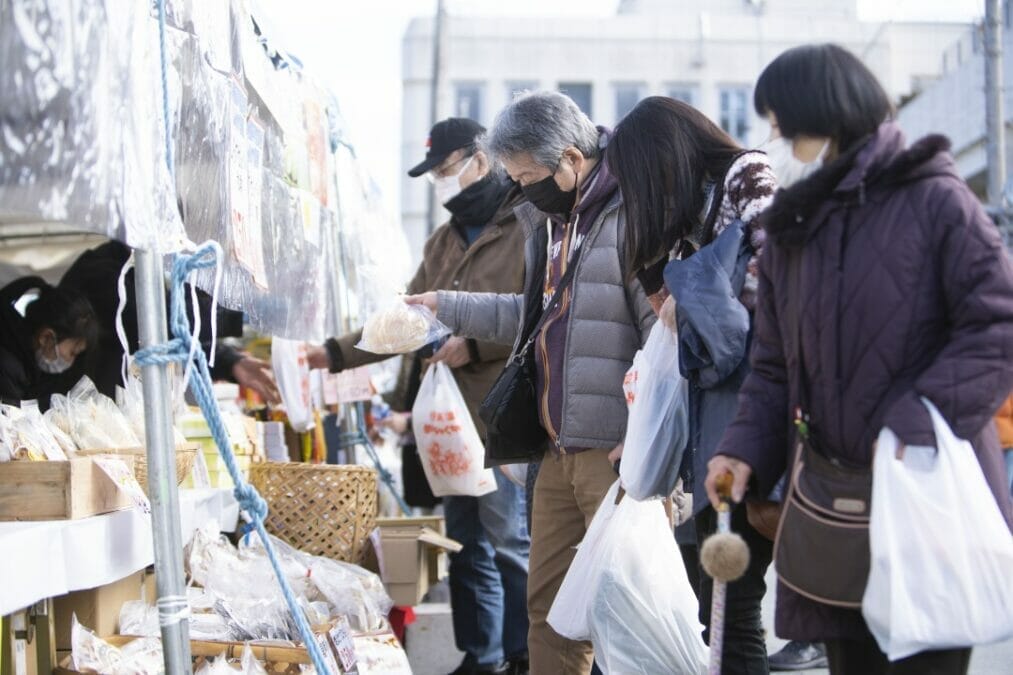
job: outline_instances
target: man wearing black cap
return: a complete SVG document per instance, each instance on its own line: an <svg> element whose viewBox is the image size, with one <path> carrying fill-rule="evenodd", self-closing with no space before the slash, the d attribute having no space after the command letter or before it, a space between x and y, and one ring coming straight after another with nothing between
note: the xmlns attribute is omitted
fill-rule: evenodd
<svg viewBox="0 0 1013 675"><path fill-rule="evenodd" d="M422 262L408 288L410 294L441 290L504 293L522 292L524 272L524 233L512 210L524 200L519 188L503 174L493 171L489 159L475 144L486 129L471 119L451 118L438 123L431 129L426 158L407 173L413 177L425 176L433 183L437 199L451 214L451 220L437 229L425 244ZM444 504L448 536L465 545L461 552L451 555L450 584L456 643L467 656L455 673L527 673L527 621L526 600L529 540L526 522L524 491L496 469L497 491L481 497L445 497ZM453 336L431 358L446 363L452 370L482 438L486 430L476 411L510 355L511 347ZM310 349L310 367L339 371L380 361L386 357L354 349L362 333L358 331ZM416 384L393 406L397 410L411 410L417 388ZM418 373L420 356L406 357L407 368Z"/></svg>

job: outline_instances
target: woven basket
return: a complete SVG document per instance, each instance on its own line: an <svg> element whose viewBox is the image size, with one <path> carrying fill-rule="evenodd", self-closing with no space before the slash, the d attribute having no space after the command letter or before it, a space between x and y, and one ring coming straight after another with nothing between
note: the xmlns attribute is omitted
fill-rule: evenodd
<svg viewBox="0 0 1013 675"><path fill-rule="evenodd" d="M145 448L128 448L130 449L90 450L79 450L78 455L131 455L134 459L134 472L136 479L145 493L149 497L147 477L147 457ZM190 474L195 461L198 446L194 445L177 446L175 455L177 484L182 484Z"/></svg>
<svg viewBox="0 0 1013 675"><path fill-rule="evenodd" d="M375 471L364 466L266 462L251 465L250 481L269 505L269 514L265 523L267 531L306 553L358 564L362 562L368 549L366 542L376 526L378 487Z"/></svg>

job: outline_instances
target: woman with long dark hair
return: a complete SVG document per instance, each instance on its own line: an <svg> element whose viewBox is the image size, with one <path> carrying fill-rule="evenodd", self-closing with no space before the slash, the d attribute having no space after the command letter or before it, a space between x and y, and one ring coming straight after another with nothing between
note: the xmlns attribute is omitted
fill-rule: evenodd
<svg viewBox="0 0 1013 675"><path fill-rule="evenodd" d="M651 97L640 102L617 126L605 159L619 183L628 225L624 244L627 270L637 274L667 326L678 329L682 373L690 382L690 439L682 460L683 485L694 487L695 544L716 531L716 513L704 497L703 484L706 464L735 413L737 394L748 368L746 356L757 289L757 260L765 237L757 217L770 203L777 185L764 152L745 151L727 134L691 105L663 97ZM724 673L766 673L768 664L759 607L765 592L764 574L771 558L771 542L750 526L743 506L733 512L733 527L744 535L753 555L745 576L728 587L724 655ZM682 527L678 535L691 579L699 579L700 619L705 626L709 624L712 583L707 575L697 575L697 562Z"/></svg>
<svg viewBox="0 0 1013 675"><path fill-rule="evenodd" d="M882 429L889 428L906 446L936 446L935 433L925 398L935 405L958 438L969 439L991 490L1008 524L1011 520L1010 497L992 417L1013 386L1013 269L996 228L956 171L946 138L931 135L907 147L884 89L857 57L835 44L793 48L775 59L760 76L755 91L755 106L789 150L798 182L780 191L763 218L768 238L761 262L750 374L743 385L738 414L710 463L705 487L716 504L715 480L726 472L734 475L733 498L764 497L790 466L792 473L777 549L778 588L775 632L782 638L826 641L831 674L966 673L971 648L924 652L891 663L880 650L859 610L869 569L868 537L860 522L868 522L874 445ZM822 517L788 521L801 486ZM956 589L925 589L929 592L960 592Z"/></svg>

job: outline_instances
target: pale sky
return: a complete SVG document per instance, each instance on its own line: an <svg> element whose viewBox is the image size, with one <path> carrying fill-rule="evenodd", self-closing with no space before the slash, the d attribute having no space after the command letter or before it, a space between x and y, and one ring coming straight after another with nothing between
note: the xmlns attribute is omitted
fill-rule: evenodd
<svg viewBox="0 0 1013 675"><path fill-rule="evenodd" d="M401 41L409 21L416 16L433 15L436 0L366 0L336 2L332 0L258 0L257 5L268 14L286 49L301 59L316 78L335 93L350 128L350 136L359 156L382 190L390 213L399 214L401 99ZM453 15L511 16L608 16L614 13L618 0L446 0L447 12ZM983 0L858 0L860 19L871 21L908 20L950 21L973 21L984 14Z"/></svg>

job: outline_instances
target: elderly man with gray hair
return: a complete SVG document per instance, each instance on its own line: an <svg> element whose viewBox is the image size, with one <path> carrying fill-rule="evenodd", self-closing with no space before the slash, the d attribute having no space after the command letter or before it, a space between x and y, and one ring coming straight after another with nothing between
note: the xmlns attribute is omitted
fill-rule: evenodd
<svg viewBox="0 0 1013 675"><path fill-rule="evenodd" d="M618 186L602 158L610 132L593 124L571 99L557 92L535 92L518 97L500 113L485 142L488 151L520 186L528 202L514 209L525 230L525 282L523 295L441 292L412 297L408 301L426 305L459 335L514 345L514 353L534 361L538 417L549 438L544 448L534 449L545 456L534 489L528 595L530 672L536 675L583 674L589 672L593 658L591 644L567 640L554 632L545 618L599 503L617 477L609 454L619 449L625 432L627 409L622 387L623 378L656 317L639 283L624 269L620 250L625 224ZM558 301L551 301L562 285Z"/></svg>

